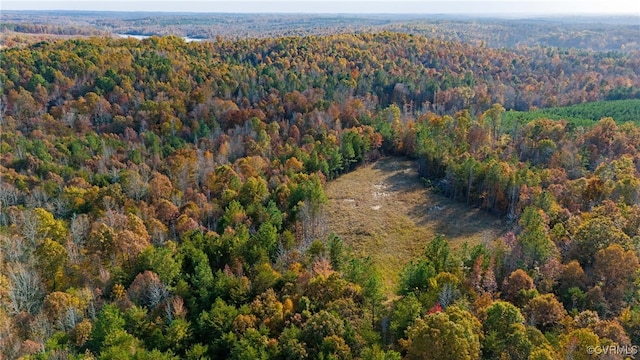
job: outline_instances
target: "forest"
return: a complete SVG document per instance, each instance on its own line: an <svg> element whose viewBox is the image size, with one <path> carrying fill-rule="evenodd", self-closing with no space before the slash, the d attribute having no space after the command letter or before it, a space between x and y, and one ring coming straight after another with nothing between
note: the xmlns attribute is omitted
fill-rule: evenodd
<svg viewBox="0 0 640 360"><path fill-rule="evenodd" d="M63 37L120 34L149 35L173 35L205 39L223 38L228 40L250 38L270 38L288 36L332 35L338 33L374 33L388 31L419 35L439 40L459 42L492 48L545 47L571 48L602 51L619 51L623 52L640 50L638 35L640 25L636 16L543 16L535 17L519 15L513 18L494 16L474 17L439 14L266 14L261 15L222 13L213 14L201 13L173 13L155 12L151 9L147 12L48 11L3 11L0 26L0 43L9 46L33 43L34 39L47 40Z"/></svg>
<svg viewBox="0 0 640 360"><path fill-rule="evenodd" d="M607 359L633 358L640 343L640 128L636 125L640 90L640 54L638 50L612 51L536 46L500 48L389 31L363 33L229 39L187 43L178 36L156 36L143 40L96 37L46 41L1 49L0 163L0 355L10 359L597 359L592 349L622 348ZM385 295L379 271L369 257L355 256L344 240L325 227L325 184L363 165L391 155L409 157L429 190L502 219L512 229L504 236L453 250L444 236L422 239L425 248L401 270L393 296ZM591 120L576 123L572 115Z"/></svg>

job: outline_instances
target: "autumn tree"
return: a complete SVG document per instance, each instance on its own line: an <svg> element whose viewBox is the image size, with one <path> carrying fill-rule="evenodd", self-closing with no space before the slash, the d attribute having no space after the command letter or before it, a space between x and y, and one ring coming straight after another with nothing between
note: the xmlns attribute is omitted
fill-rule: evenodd
<svg viewBox="0 0 640 360"><path fill-rule="evenodd" d="M553 294L545 294L532 298L527 305L526 310L528 321L531 324L543 330L549 329L560 322L566 315L566 312L562 305Z"/></svg>
<svg viewBox="0 0 640 360"><path fill-rule="evenodd" d="M595 256L594 273L602 283L604 288L606 288L605 296L610 306L611 311L616 312L624 306L626 294L634 287L633 283L636 278L636 273L640 267L638 261L636 254L631 250L625 251L619 244L613 244L597 252Z"/></svg>
<svg viewBox="0 0 640 360"><path fill-rule="evenodd" d="M480 359L480 323L469 312L451 305L445 312L438 312L430 314L416 320L414 324L409 327L406 332L407 339L399 341L406 352L406 359L440 359L445 357L455 359Z"/></svg>

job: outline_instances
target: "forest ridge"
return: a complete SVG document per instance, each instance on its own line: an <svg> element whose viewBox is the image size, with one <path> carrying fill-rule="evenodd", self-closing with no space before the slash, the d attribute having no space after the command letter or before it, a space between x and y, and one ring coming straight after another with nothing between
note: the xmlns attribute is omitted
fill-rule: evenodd
<svg viewBox="0 0 640 360"><path fill-rule="evenodd" d="M640 58L638 50L604 51L539 46L504 49L396 32L231 39L187 43L176 35L139 40L104 37L45 41L1 50L0 227L0 352L4 358L135 359L591 359L594 351L612 345L632 352L640 342L639 252L640 226L640 130L633 121L619 122L607 115L610 104L634 115L640 96ZM498 238L453 250L444 236L422 239L425 249L400 270L394 297L386 297L380 271L371 259L357 256L326 225L324 184L382 156L410 157L429 190L501 218L512 230ZM535 116L537 109L596 101L589 111L602 120L584 124ZM505 110L529 111L517 121L509 121Z"/></svg>

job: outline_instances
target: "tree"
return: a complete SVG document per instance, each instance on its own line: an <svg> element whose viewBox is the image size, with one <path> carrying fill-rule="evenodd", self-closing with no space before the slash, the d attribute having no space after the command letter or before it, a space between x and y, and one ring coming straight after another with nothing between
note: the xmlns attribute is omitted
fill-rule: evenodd
<svg viewBox="0 0 640 360"><path fill-rule="evenodd" d="M243 185L240 191L239 196L239 200L245 207L263 203L267 198L269 194L266 181L260 177L250 177Z"/></svg>
<svg viewBox="0 0 640 360"><path fill-rule="evenodd" d="M556 298L553 294L545 294L533 298L528 303L526 311L529 323L543 330L548 330L561 321L567 314L563 306Z"/></svg>
<svg viewBox="0 0 640 360"><path fill-rule="evenodd" d="M64 246L48 238L45 238L40 247L36 249L36 253L41 274L45 276L47 289L60 290L60 288L64 283L65 274L64 273L64 269L68 259L67 251Z"/></svg>
<svg viewBox="0 0 640 360"><path fill-rule="evenodd" d="M255 234L245 243L243 252L246 262L250 265L252 265L262 261L268 261L275 260L278 242L278 234L275 226L268 222L264 222L260 226Z"/></svg>
<svg viewBox="0 0 640 360"><path fill-rule="evenodd" d="M8 270L8 278L10 282L10 289L8 294L8 298L10 303L10 311L15 314L25 311L24 312L34 315L38 313L45 295L42 282L40 277L36 271L20 263L12 265Z"/></svg>
<svg viewBox="0 0 640 360"><path fill-rule="evenodd" d="M202 310L210 304L210 299L211 293L214 283L214 276L207 256L202 250L198 249L190 242L184 242L180 249L180 255L182 266L182 271L184 279L189 285L189 297L184 299L190 302L190 307L195 311Z"/></svg>
<svg viewBox="0 0 640 360"><path fill-rule="evenodd" d="M532 345L528 339L524 325L524 318L519 309L510 303L501 301L496 301L486 309L486 319L483 324L483 328L485 332L485 336L483 344L483 356L490 358L499 358L501 353L507 353L511 359L526 359L531 351Z"/></svg>
<svg viewBox="0 0 640 360"><path fill-rule="evenodd" d="M255 329L248 329L246 332L233 341L233 347L230 353L230 359L238 360L267 359L272 358L275 351L274 347L275 343L270 341L266 335Z"/></svg>
<svg viewBox="0 0 640 360"><path fill-rule="evenodd" d="M74 329L81 322L86 309L88 308L91 302L88 298L88 290L75 293L75 295L72 290L67 292L60 292L58 291L50 293L45 297L43 309L47 316L57 329L65 331ZM82 327L87 325L82 325Z"/></svg>
<svg viewBox="0 0 640 360"><path fill-rule="evenodd" d="M562 358L569 358L577 360L582 360L593 359L593 354L591 354L585 349L597 349L600 345L600 338L589 329L584 328L582 329L577 329L572 331L567 334L563 334L560 338L560 349Z"/></svg>
<svg viewBox="0 0 640 360"><path fill-rule="evenodd" d="M363 294L366 302L369 303L371 310L371 322L372 328L375 328L376 314L376 310L381 304L384 297L383 289L382 285L382 281L378 272L374 270L374 272L372 273L364 284L363 289Z"/></svg>
<svg viewBox="0 0 640 360"><path fill-rule="evenodd" d="M122 258L125 265L132 266L139 255L146 247L150 245L150 237L142 220L134 214L127 214L127 228L116 233L116 251Z"/></svg>
<svg viewBox="0 0 640 360"><path fill-rule="evenodd" d="M614 319L615 320L605 320L599 321L592 326L592 330L602 339L607 339L612 341L621 346L628 345L632 344L631 340L618 320Z"/></svg>
<svg viewBox="0 0 640 360"><path fill-rule="evenodd" d="M225 335L229 333L232 329L233 322L238 314L238 310L232 305L226 304L222 299L218 298L212 304L210 310L199 313L197 320L196 334L196 338L204 343L206 342L210 347L210 354L217 358L223 358L228 355L233 344L229 342Z"/></svg>
<svg viewBox="0 0 640 360"><path fill-rule="evenodd" d="M425 249L424 256L433 266L436 273L448 272L456 274L459 265L456 262L456 260L450 250L449 244L443 235L438 235L428 243Z"/></svg>
<svg viewBox="0 0 640 360"><path fill-rule="evenodd" d="M342 271L343 267L346 260L346 256L342 239L333 233L331 233L328 238L329 246L329 257L332 268L337 271Z"/></svg>
<svg viewBox="0 0 640 360"><path fill-rule="evenodd" d="M406 330L407 339L399 342L407 352L405 359L463 359L467 360L480 358L480 325L478 321L473 322L474 316L467 312L453 306L448 308L447 312L436 312L419 319Z"/></svg>
<svg viewBox="0 0 640 360"><path fill-rule="evenodd" d="M627 308L622 311L619 317L620 322L622 325L626 333L631 338L631 343L636 344L640 343L640 311L635 309Z"/></svg>
<svg viewBox="0 0 640 360"><path fill-rule="evenodd" d="M159 247L149 246L141 253L138 259L138 266L140 271L149 270L157 274L159 278L164 284L171 285L180 276L181 263L179 258L175 256L177 252L175 243L171 242L167 242L166 246Z"/></svg>
<svg viewBox="0 0 640 360"><path fill-rule="evenodd" d="M151 180L149 182L149 189L152 201L158 201L161 199L169 199L171 196L173 190L173 186L170 179L165 175L157 172L153 172L151 176Z"/></svg>
<svg viewBox="0 0 640 360"><path fill-rule="evenodd" d="M400 339L404 337L407 328L414 324L415 320L421 316L423 309L421 302L416 297L414 293L410 293L395 303L391 317L390 327L395 339Z"/></svg>
<svg viewBox="0 0 640 360"><path fill-rule="evenodd" d="M161 282L157 274L150 271L145 271L142 273L138 274L128 289L128 296L134 303L148 308L152 310L166 300L170 295L166 285Z"/></svg>
<svg viewBox="0 0 640 360"><path fill-rule="evenodd" d="M110 337L118 336L119 333L124 332L125 321L116 305L106 305L100 312L97 317L94 324L89 343L89 347L95 351L103 349L105 345L105 341Z"/></svg>
<svg viewBox="0 0 640 360"><path fill-rule="evenodd" d="M625 294L634 288L634 282L637 277L636 273L640 267L636 254L631 250L625 251L619 244L613 244L606 248L598 251L595 256L594 273L602 283L606 291L604 295L609 305L609 309L616 312L623 308L625 301Z"/></svg>
<svg viewBox="0 0 640 360"><path fill-rule="evenodd" d="M344 321L334 314L324 310L322 310L314 315L303 325L301 336L306 345L316 353L318 352L325 338L333 336L343 337L345 333Z"/></svg>
<svg viewBox="0 0 640 360"><path fill-rule="evenodd" d="M486 111L482 114L482 118L486 123L490 130L491 138L491 147L495 148L496 141L499 137L499 133L501 125L502 116L506 109L500 104L496 103L491 106L491 108Z"/></svg>
<svg viewBox="0 0 640 360"><path fill-rule="evenodd" d="M529 300L535 293L535 286L532 278L522 269L518 269L510 274L509 278L505 282L503 295L506 300L518 306L524 307Z"/></svg>
<svg viewBox="0 0 640 360"><path fill-rule="evenodd" d="M395 351L391 350L385 351L381 350L377 344L372 347L367 348L362 351L361 356L363 360L402 360L401 354Z"/></svg>
<svg viewBox="0 0 640 360"><path fill-rule="evenodd" d="M524 259L525 265L529 268L543 264L553 255L557 252L555 245L551 240L548 233L548 220L543 211L532 207L526 207L520 220L520 224L523 228L522 232L518 237L518 243L522 248L522 254Z"/></svg>
<svg viewBox="0 0 640 360"><path fill-rule="evenodd" d="M417 293L426 291L429 287L432 279L436 276L436 272L432 264L427 259L421 259L416 262L412 261L408 265L404 267L400 274L398 295L406 295L410 293Z"/></svg>
<svg viewBox="0 0 640 360"><path fill-rule="evenodd" d="M281 333L278 340L280 347L280 357L287 360L306 359L308 358L308 354L306 349L305 344L300 341L301 331L300 329L294 326L291 326L284 329Z"/></svg>
<svg viewBox="0 0 640 360"><path fill-rule="evenodd" d="M594 256L596 252L607 247L612 244L618 244L625 247L629 245L631 240L609 217L595 217L584 222L578 227L575 233L574 238L569 250L568 257L579 261L582 266L593 266Z"/></svg>

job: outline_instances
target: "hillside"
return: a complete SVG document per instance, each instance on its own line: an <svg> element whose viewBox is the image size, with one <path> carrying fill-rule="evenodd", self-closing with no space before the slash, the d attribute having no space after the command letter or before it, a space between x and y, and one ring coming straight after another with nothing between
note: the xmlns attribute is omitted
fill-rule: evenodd
<svg viewBox="0 0 640 360"><path fill-rule="evenodd" d="M394 293L399 271L410 261L415 259L421 255L426 244L438 234L444 234L453 249L460 249L466 241L470 246L481 243L487 244L506 232L506 226L501 220L482 211L465 205L429 191L421 182L416 170L415 162L405 158L387 157L372 164L366 165L327 184L326 191L328 202L327 208L328 228L340 236L353 250L356 256L370 256L375 264L384 274L385 288L388 294Z"/></svg>

